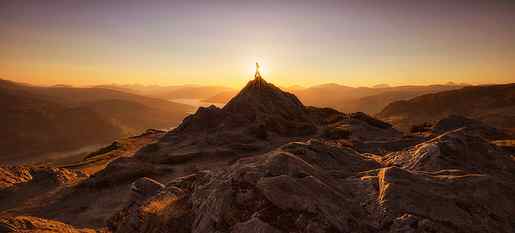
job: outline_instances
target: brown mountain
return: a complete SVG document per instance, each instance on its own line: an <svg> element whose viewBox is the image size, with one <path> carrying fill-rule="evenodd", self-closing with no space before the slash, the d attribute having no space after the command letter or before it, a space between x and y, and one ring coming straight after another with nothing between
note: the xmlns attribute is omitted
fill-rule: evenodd
<svg viewBox="0 0 515 233"><path fill-rule="evenodd" d="M374 88L362 87L355 88L336 84L326 84L305 88L292 88L290 91L296 95L304 103L308 105L320 107L331 107L343 112L364 112L370 114L375 114L379 112L390 103L401 100L407 100L425 94L433 93L461 88L464 85L440 85L418 86L405 86L391 87L386 85L382 85ZM238 93L232 90L230 91L224 91L203 100L204 102L213 103L226 103Z"/></svg>
<svg viewBox="0 0 515 233"><path fill-rule="evenodd" d="M111 90L95 88L43 87L30 86L6 81L0 81L0 100L3 112L0 121L5 139L0 142L2 148L0 159L3 163L18 163L23 161L44 159L47 154L57 152L73 151L82 147L107 143L115 139L142 131L148 128L167 128L176 126L192 107L166 101Z"/></svg>
<svg viewBox="0 0 515 233"><path fill-rule="evenodd" d="M5 178L0 180L0 230L22 232L52 229L56 232L102 231L132 233L169 232L251 232L382 232L386 233L415 232L477 233L482 232L511 233L514 226L512 218L515 207L515 162L509 152L485 140L478 131L455 127L461 122L481 126L475 122L453 119L440 123L434 131L451 130L429 137L402 134L389 124L362 113L344 114L332 109L305 106L296 96L258 78L248 83L223 109L213 106L198 109L196 113L187 117L180 126L168 132L150 131L138 136L116 142L84 158L54 164L50 167L19 166L0 168Z"/></svg>
<svg viewBox="0 0 515 233"><path fill-rule="evenodd" d="M115 232L156 232L174 229L178 232L344 232L500 232L511 232L513 228L512 214L515 207L515 190L513 186L515 164L507 153L479 138L455 131L400 153L392 154L380 159L375 159L348 149L313 140L303 143L290 143L263 155L240 160L228 168L218 172L203 171L173 180L166 185L147 179L136 180L133 185L133 202L109 220L109 229Z"/></svg>
<svg viewBox="0 0 515 233"><path fill-rule="evenodd" d="M367 87L351 87L334 84L325 84L293 92L306 104L314 106L325 107L331 107L343 112L365 112L369 114L375 114L382 110L388 104L395 101L409 99L420 95L437 92L456 89L463 87L459 85L439 85L417 86L404 86L388 87L384 86L371 88Z"/></svg>
<svg viewBox="0 0 515 233"><path fill-rule="evenodd" d="M450 115L460 115L479 120L491 125L503 128L515 128L515 84L506 84L504 85L473 86L460 89L424 95L409 100L393 102L383 109L377 116L393 124L402 129L406 130L412 125L419 124L425 122L433 122Z"/></svg>
<svg viewBox="0 0 515 233"><path fill-rule="evenodd" d="M219 86L190 85L159 86L155 85L148 86L143 85L104 85L94 86L97 88L116 90L124 92L147 96L156 98L169 100L178 99L205 99L210 98L221 93L228 92L238 92L235 90L227 87Z"/></svg>
<svg viewBox="0 0 515 233"><path fill-rule="evenodd" d="M351 146L359 141L360 146L370 140L375 141L397 139L402 135L388 124L374 119L364 114L343 114L331 109L325 109L305 106L292 94L281 90L272 84L259 78L248 83L246 87L222 109L212 106L208 108L200 108L196 113L185 118L181 125L152 141L146 141L146 137L159 134L151 133L147 136L139 137L126 143L115 143L84 158L78 158L61 162L55 160L52 164L87 175L81 178L79 183L59 193L59 200L46 203L36 207L20 204L16 213L30 214L39 217L50 218L85 227L98 227L105 224L105 220L125 205L132 193L124 187L139 177L147 176L165 183L181 176L190 174L200 169L224 168L229 163L243 157L249 157L265 153L293 141L303 141L313 138L324 138L335 143L344 143ZM104 192L117 192L117 196L98 196ZM134 148L141 147L142 140L148 143L135 153ZM84 205L91 202L100 203L84 209ZM75 213L81 209L81 217L77 219ZM28 203L29 199L24 199L18 203ZM43 189L52 193L57 192L53 189ZM7 201L11 192L7 190ZM35 182L35 188L41 189Z"/></svg>

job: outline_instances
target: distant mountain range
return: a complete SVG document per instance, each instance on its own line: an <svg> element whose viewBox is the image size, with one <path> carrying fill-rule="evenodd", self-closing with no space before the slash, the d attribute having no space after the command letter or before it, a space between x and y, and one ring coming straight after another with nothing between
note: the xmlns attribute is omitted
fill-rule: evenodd
<svg viewBox="0 0 515 233"><path fill-rule="evenodd" d="M0 126L3 130L1 134L4 139L0 141L1 152L0 157L0 162L16 162L44 157L48 153L74 150L86 146L107 143L117 138L134 134L149 128L169 128L178 125L185 116L195 109L190 106L104 88L75 88L63 86L39 87L22 84L4 80L0 80L0 104L2 108L2 113L0 117Z"/></svg>
<svg viewBox="0 0 515 233"><path fill-rule="evenodd" d="M218 94L225 92L231 92L233 93L237 91L229 87L217 86L191 85L160 86L131 85L118 85L114 84L112 85L105 85L95 86L96 88L100 88L116 90L141 95L163 99L202 99L209 98Z"/></svg>
<svg viewBox="0 0 515 233"><path fill-rule="evenodd" d="M327 232L420 232L471 233L488 232L513 233L513 213L515 209L515 161L513 157L513 134L463 116L449 116L417 132L404 134L387 123L363 113L342 113L330 108L306 106L293 94L283 90L257 76L223 107L201 107L193 114L186 117L179 126L168 131L149 130L140 135L118 140L82 158L68 158L36 166L0 166L0 232L93 232L138 233L172 232L189 233L227 232L236 233ZM463 113L479 114L484 110L513 107L513 88L510 84L490 87L473 87L423 96L401 102L414 104L393 104L385 110L414 111L414 117L458 109ZM117 105L115 101L105 106Z"/></svg>
<svg viewBox="0 0 515 233"><path fill-rule="evenodd" d="M515 84L507 84L503 85L473 86L463 88L456 90L446 91L430 94L423 95L409 100L398 101L391 103L382 110L377 116L382 119L393 124L402 129L407 129L412 125L419 124L425 122L433 122L444 117L451 115L461 115L476 119L497 127L506 128L515 128Z"/></svg>
<svg viewBox="0 0 515 233"><path fill-rule="evenodd" d="M212 103L225 103L238 94L233 88L218 86L182 85L172 86L114 85L105 85L86 88L76 88L64 85L57 85L50 87L39 87L2 80L0 84L0 101L6 106L2 121L7 139L0 143L5 149L0 156L0 162L15 159L22 160L51 152L74 150L83 146L102 144L118 138L136 133L149 128L169 128L178 125L187 114L192 112L197 108L187 105L166 101L176 99L196 99L204 101L208 105ZM448 83L444 85L414 86L403 86L393 87L385 84L372 87L350 87L337 84L325 84L306 88L295 86L282 88L294 94L307 106L334 108L342 112L363 112L374 115L380 112L379 117L403 129L407 129L413 124L436 120L446 116L446 113L438 114L434 118L418 116L400 111L415 108L415 106L406 107L402 104L395 104L382 111L389 104L396 101L404 101L421 95L448 91L463 88L465 84ZM512 110L508 109L484 112L479 119L501 127L513 127L513 116L499 113ZM432 105L426 102L417 106ZM460 112L449 112L455 114L460 114ZM28 149L25 145L31 145Z"/></svg>
<svg viewBox="0 0 515 233"><path fill-rule="evenodd" d="M331 107L343 112L365 112L369 114L375 114L382 110L387 105L392 102L399 100L406 100L420 95L437 92L462 88L465 84L456 84L451 83L443 85L413 86L403 86L391 87L385 84L374 87L352 87L336 84L326 84L305 88L282 88L295 94L301 101L307 105L319 107ZM203 100L204 102L213 103L225 103L238 93L234 89L228 91L224 91Z"/></svg>

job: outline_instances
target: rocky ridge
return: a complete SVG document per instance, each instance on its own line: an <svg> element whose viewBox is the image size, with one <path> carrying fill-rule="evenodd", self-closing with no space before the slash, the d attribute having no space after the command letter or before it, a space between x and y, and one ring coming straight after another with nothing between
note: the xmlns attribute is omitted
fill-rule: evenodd
<svg viewBox="0 0 515 233"><path fill-rule="evenodd" d="M31 215L55 225L63 226L60 232L66 232L66 226L73 225L74 230L85 228L113 232L272 232L382 232L386 233L403 232L513 232L515 228L515 188L515 158L511 153L490 143L479 131L467 129L468 121L456 128L440 124L430 136L405 135L388 124L362 113L344 114L331 109L304 106L295 96L283 91L260 78L252 81L223 108L211 107L201 108L194 114L187 117L179 127L148 141L146 145L132 154L106 159L106 166L92 174L65 185L54 195L51 203L2 212L0 229L24 229L17 219ZM9 176L4 186L17 186L30 180L31 175L21 168L0 170ZM105 150L109 155L121 149L114 145ZM92 157L104 157L103 150Z"/></svg>

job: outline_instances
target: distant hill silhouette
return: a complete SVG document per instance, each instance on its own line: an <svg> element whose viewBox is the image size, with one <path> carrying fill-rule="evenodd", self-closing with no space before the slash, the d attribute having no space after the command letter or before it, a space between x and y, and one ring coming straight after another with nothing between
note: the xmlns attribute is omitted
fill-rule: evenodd
<svg viewBox="0 0 515 233"><path fill-rule="evenodd" d="M320 107L331 107L343 112L365 112L369 114L375 114L382 110L387 105L392 102L400 100L406 100L420 95L437 92L462 88L464 86L456 85L439 85L417 86L405 86L391 87L385 84L377 86L371 88L367 87L350 87L337 84L324 84L307 88L289 88L288 90L296 95L305 105ZM224 91L203 100L202 101L209 103L227 103L231 98L235 96L238 92L234 90Z"/></svg>
<svg viewBox="0 0 515 233"><path fill-rule="evenodd" d="M195 85L185 85L163 86L127 85L114 85L105 85L95 86L95 87L107 89L117 90L125 92L157 98L170 100L175 99L204 99L209 98L221 93L226 92L236 92L236 90L227 87L219 86Z"/></svg>
<svg viewBox="0 0 515 233"><path fill-rule="evenodd" d="M413 125L425 122L433 122L450 115L460 115L479 120L494 126L504 128L515 128L515 84L507 84L505 85L473 86L460 89L424 95L408 100L394 102L385 107L377 116L393 124L402 129L406 129Z"/></svg>
<svg viewBox="0 0 515 233"><path fill-rule="evenodd" d="M101 88L74 88L58 86L50 87L40 87L25 85L4 80L0 80L0 106L3 106L0 118L0 126L3 130L1 134L5 139L0 141L1 152L0 161L7 163L15 163L21 161L35 159L48 153L55 152L73 150L86 146L107 143L117 138L134 134L149 128L169 128L175 126L194 108L190 106L152 98Z"/></svg>
<svg viewBox="0 0 515 233"><path fill-rule="evenodd" d="M84 157L51 161L43 166L0 166L0 232L87 232L141 233L160 232L344 232L490 232L512 233L515 204L515 162L509 148L496 146L488 140L501 140L505 146L511 135L475 120L457 116L445 118L423 132L404 134L387 123L361 112L346 114L333 109L306 106L293 94L285 91L257 76L252 80L221 109L215 106L201 107L175 128L168 131L149 130L140 135L118 140ZM501 106L512 101L512 95L492 95L488 104ZM121 105L121 109L138 107L136 105ZM106 108L118 103L105 103ZM488 90L504 93L502 89Z"/></svg>
<svg viewBox="0 0 515 233"><path fill-rule="evenodd" d="M371 88L369 87L351 87L334 84L327 84L312 87L302 90L294 92L306 105L326 107L331 107L343 112L365 112L369 114L375 114L380 111L388 104L394 101L407 99L415 97L419 95L460 88L463 86L451 85L439 85L417 86L378 87Z"/></svg>

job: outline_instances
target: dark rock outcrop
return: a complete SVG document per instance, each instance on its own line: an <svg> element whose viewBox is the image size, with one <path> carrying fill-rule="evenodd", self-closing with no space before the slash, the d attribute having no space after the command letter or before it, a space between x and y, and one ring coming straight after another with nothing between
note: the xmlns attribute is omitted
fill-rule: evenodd
<svg viewBox="0 0 515 233"><path fill-rule="evenodd" d="M101 233L103 232L108 233L105 231L99 231L91 229L79 229L64 223L56 221L28 216L18 216L16 217L0 217L0 232L23 232L44 233L48 232L61 233Z"/></svg>
<svg viewBox="0 0 515 233"><path fill-rule="evenodd" d="M504 154L494 154L501 162L486 162L493 159L479 147L496 151L497 149L480 138L457 131L448 134L408 150L407 159L400 159L392 155L386 160L376 157L363 155L347 147L341 147L314 140L304 143L289 143L276 150L262 155L241 159L229 168L216 171L204 171L172 181L157 194L136 205L129 205L110 220L110 229L116 232L159 232L165 229L175 229L179 232L383 232L512 232L514 225L512 217L515 206L513 182L515 178L513 171L514 161L505 159ZM455 145L453 153L438 158L420 158L421 147L442 147ZM472 147L480 151L460 165L454 166L454 159L459 162ZM387 167L394 163L401 167Z"/></svg>
<svg viewBox="0 0 515 233"><path fill-rule="evenodd" d="M504 130L493 127L482 122L477 120L457 115L451 115L447 117L440 120L432 127L432 131L437 134L441 134L447 132L461 128L464 128L469 134L473 134L484 138L488 140L492 140L509 139L515 138L515 136L508 132Z"/></svg>
<svg viewBox="0 0 515 233"><path fill-rule="evenodd" d="M380 119L388 122L403 130L409 130L410 126L417 125L426 122L435 122L450 115L459 115L482 121L495 127L504 128L515 128L515 83L510 84L496 85L472 86L466 87L456 90L446 91L418 96L409 100L405 100L393 102L388 105L379 113L376 116Z"/></svg>
<svg viewBox="0 0 515 233"><path fill-rule="evenodd" d="M477 136L468 134L463 128L444 134L429 141L417 145L407 150L398 152L394 152L383 157L383 163L387 166L398 166L407 169L412 170L433 172L441 170L457 169L476 174L477 173L511 178L515 178L515 163L510 154L494 145L489 143L482 138Z"/></svg>
<svg viewBox="0 0 515 233"><path fill-rule="evenodd" d="M202 172L195 175L176 180L168 184L166 188L140 205L130 205L110 221L110 228L116 232L158 232L164 229L178 229L178 232L240 232L245 229L251 232L283 232L308 229L309 232L342 232L360 229L368 231L369 227L359 219L367 217L357 202L353 201L353 194L348 183L338 180L351 175L379 167L379 163L356 152L351 149L334 147L318 141L313 141L306 143L292 143L264 155L240 160L226 171L210 172ZM137 224L137 219L145 219L144 224Z"/></svg>
<svg viewBox="0 0 515 233"><path fill-rule="evenodd" d="M498 132L474 121L453 116L438 123L431 131L413 135L405 135L388 124L362 113L344 114L332 109L306 107L294 96L260 79L252 80L228 105L221 109L214 106L203 108L185 119L181 126L169 132L150 132L104 148L67 169L18 167L0 169L0 187L9 192L9 202L20 200L21 207L10 205L4 206L0 226L9 230L65 229L71 232L82 231L68 225L101 229L107 225L108 231L129 233L174 232L184 233L239 232L308 232L312 233L337 232L386 233L415 232L481 233L486 232L512 233L515 228L515 187L515 159L511 153L487 141L496 137ZM86 177L80 173L91 162L95 168ZM35 198L26 196L34 193L43 194ZM25 219L27 215L46 219ZM27 195L20 199L13 198L24 193Z"/></svg>

